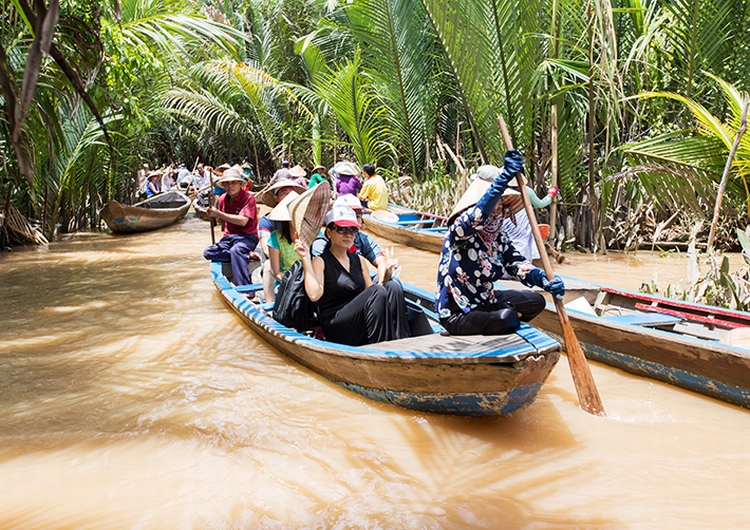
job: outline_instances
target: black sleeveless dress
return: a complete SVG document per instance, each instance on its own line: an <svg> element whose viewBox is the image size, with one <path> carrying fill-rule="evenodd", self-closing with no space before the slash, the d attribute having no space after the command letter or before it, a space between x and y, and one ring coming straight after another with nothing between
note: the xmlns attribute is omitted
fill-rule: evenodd
<svg viewBox="0 0 750 530"><path fill-rule="evenodd" d="M366 289L359 254L348 253L350 269L348 273L329 249L320 255L325 264L324 279L324 294L318 301L318 313L325 338L330 341L355 346L409 337L409 328L403 292L400 285L393 281L386 282L385 287L377 283Z"/></svg>

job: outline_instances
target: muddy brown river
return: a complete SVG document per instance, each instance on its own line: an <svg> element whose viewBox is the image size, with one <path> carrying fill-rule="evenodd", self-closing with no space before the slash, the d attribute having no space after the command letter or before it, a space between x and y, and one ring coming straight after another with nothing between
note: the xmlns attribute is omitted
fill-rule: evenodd
<svg viewBox="0 0 750 530"><path fill-rule="evenodd" d="M81 234L43 248L18 249L0 256L0 528L27 529L299 529L681 528L747 528L750 514L750 411L592 362L591 368L608 415L605 419L580 410L564 356L533 404L507 418L473 419L417 413L370 401L335 385L285 358L255 335L221 302L200 252L210 243L208 224L190 215L185 221L166 230L133 236ZM555 266L562 274L634 289L657 274L662 286L686 276L685 254L638 253L597 256L568 253L571 264ZM403 267L402 280L433 289L438 255L394 245Z"/></svg>

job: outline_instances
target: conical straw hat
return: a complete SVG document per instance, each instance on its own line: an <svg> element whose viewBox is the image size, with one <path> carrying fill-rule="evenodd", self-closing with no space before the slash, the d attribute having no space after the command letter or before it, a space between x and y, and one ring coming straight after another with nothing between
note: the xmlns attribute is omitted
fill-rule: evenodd
<svg viewBox="0 0 750 530"><path fill-rule="evenodd" d="M330 185L327 181L323 181L312 188L307 190L289 204L289 212L294 226L300 239L310 246L318 235L326 213L330 207L331 191Z"/></svg>
<svg viewBox="0 0 750 530"><path fill-rule="evenodd" d="M291 191L278 203L268 215L268 219L275 221L291 221L291 215L288 208L290 202L300 196L296 191Z"/></svg>
<svg viewBox="0 0 750 530"><path fill-rule="evenodd" d="M469 187L459 200L453 210L449 217L448 224L452 224L461 213L470 207L474 206L490 187L495 179L500 173L502 169L495 166L487 165L480 167L477 171L471 178L473 179ZM515 178L509 182L509 187L505 190L501 199L504 202L510 203L514 214L524 208L519 192L511 186L517 186L517 182Z"/></svg>
<svg viewBox="0 0 750 530"><path fill-rule="evenodd" d="M256 194L256 200L260 200L261 203L272 208L276 206L279 201L276 199L275 192L282 188L289 187L298 193L302 193L305 191L305 187L301 185L297 182L289 179L285 179L277 182L272 185L268 186Z"/></svg>

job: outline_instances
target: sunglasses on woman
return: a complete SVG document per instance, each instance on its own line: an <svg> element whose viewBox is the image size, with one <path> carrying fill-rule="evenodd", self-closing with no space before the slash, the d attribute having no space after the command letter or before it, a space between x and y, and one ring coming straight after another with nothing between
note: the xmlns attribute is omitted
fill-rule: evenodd
<svg viewBox="0 0 750 530"><path fill-rule="evenodd" d="M341 226L335 225L334 228L337 233L343 235L348 234L352 235L356 235L359 231L359 227L351 227Z"/></svg>

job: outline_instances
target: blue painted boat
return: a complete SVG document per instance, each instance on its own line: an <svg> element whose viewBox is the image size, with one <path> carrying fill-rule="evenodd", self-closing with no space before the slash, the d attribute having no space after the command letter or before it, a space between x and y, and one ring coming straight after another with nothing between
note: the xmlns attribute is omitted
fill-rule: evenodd
<svg viewBox="0 0 750 530"><path fill-rule="evenodd" d="M658 380L750 409L750 314L742 312L630 291L563 276L566 285L565 304L568 317L586 357L621 369L633 374ZM533 320L534 325L555 336L560 336L560 324L550 299L545 311Z"/></svg>
<svg viewBox="0 0 750 530"><path fill-rule="evenodd" d="M447 218L439 215L417 211L406 207L390 204L388 210L377 210L363 216L364 227L370 232L380 236L411 247L438 253L440 252L447 230Z"/></svg>
<svg viewBox="0 0 750 530"><path fill-rule="evenodd" d="M211 263L211 272L214 284L231 309L257 334L282 353L331 381L370 399L417 411L474 416L493 416L509 414L533 402L543 384L559 359L560 351L559 343L529 325L522 325L515 334L500 336L449 336L441 334L442 328L430 310L433 304L433 295L430 291L404 284L407 301L413 307L419 305L430 320L432 333L420 336L357 347L328 342L284 326L272 319L272 304L262 304L249 300L246 295L263 291L260 284L236 287L222 273L222 263Z"/></svg>

